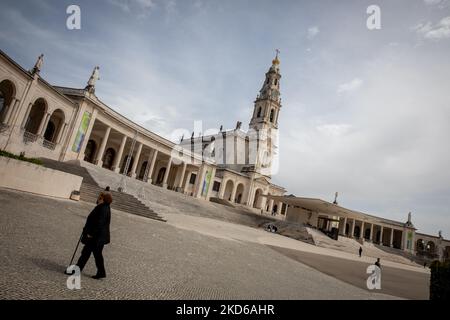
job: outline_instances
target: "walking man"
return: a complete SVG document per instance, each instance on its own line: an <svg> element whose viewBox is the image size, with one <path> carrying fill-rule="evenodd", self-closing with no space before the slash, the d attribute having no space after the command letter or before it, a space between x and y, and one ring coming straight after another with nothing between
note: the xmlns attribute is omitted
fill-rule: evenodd
<svg viewBox="0 0 450 320"><path fill-rule="evenodd" d="M361 257L362 256L362 252L363 250L361 246L360 245L359 252L359 257Z"/></svg>

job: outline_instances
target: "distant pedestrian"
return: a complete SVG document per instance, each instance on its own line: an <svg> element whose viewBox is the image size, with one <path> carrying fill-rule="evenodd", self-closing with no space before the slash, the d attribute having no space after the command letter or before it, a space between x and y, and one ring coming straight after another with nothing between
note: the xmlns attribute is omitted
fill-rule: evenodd
<svg viewBox="0 0 450 320"><path fill-rule="evenodd" d="M359 252L359 257L363 256L362 255L363 250L361 246L360 245Z"/></svg>
<svg viewBox="0 0 450 320"><path fill-rule="evenodd" d="M110 219L111 221L110 205L112 202L112 197L110 193L106 192L100 194L99 203L88 216L83 232L82 239L81 241L84 245L81 255L76 265L78 266L81 272L85 266L90 257L91 253L93 253L97 269L97 274L92 278L97 279L105 278L106 274L102 252L105 244L110 243Z"/></svg>
<svg viewBox="0 0 450 320"><path fill-rule="evenodd" d="M375 265L381 269L381 267L380 258L377 258L377 262L376 260Z"/></svg>

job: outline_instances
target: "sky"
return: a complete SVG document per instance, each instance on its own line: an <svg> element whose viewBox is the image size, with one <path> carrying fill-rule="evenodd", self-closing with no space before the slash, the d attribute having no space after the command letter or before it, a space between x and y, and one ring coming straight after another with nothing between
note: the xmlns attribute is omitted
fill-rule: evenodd
<svg viewBox="0 0 450 320"><path fill-rule="evenodd" d="M280 147L280 169L273 177L273 182L286 188L288 194L332 201L337 191L340 206L399 221L406 221L408 212L412 212L412 220L419 231L436 235L441 229L445 238L450 238L450 55L450 0L325 0L303 1L247 0L100 0L96 1L32 0L1 0L0 21L0 48L25 68L31 68L39 54L44 53L44 65L40 75L53 85L84 88L95 65L100 65L100 78L96 86L96 95L113 109L150 130L172 140L178 139L172 133L178 129L193 130L195 121L202 121L203 130L234 127L241 120L245 129L251 117L254 101L277 49L280 53L282 107L279 118ZM67 6L77 4L81 10L81 30L69 30L66 26ZM380 8L380 29L367 29L368 6L373 4Z"/></svg>

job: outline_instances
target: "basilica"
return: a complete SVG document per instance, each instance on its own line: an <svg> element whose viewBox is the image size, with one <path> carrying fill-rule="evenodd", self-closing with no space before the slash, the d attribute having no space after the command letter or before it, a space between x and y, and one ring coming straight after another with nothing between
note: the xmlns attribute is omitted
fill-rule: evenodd
<svg viewBox="0 0 450 320"><path fill-rule="evenodd" d="M40 71L45 67L43 55L39 56L34 66L30 69L24 68L0 50L0 147L2 151L34 158L45 158L63 162L86 162L113 173L188 195L204 201L212 201L236 207L242 207L253 213L269 215L276 219L311 225L329 234L349 237L412 253L442 258L450 258L450 242L441 237L417 233L409 215L408 221L394 221L341 207L336 203L331 203L318 199L285 196L286 190L270 181L278 166L278 133L279 117L282 107L280 95L281 74L278 52L269 67L253 105L253 112L247 131L242 130L240 120L232 130L219 129L215 134L194 134L190 137L183 137L180 142L175 143L139 125L120 114L103 102L95 93L101 67L95 67L85 86L70 88L50 84L40 76Z"/></svg>

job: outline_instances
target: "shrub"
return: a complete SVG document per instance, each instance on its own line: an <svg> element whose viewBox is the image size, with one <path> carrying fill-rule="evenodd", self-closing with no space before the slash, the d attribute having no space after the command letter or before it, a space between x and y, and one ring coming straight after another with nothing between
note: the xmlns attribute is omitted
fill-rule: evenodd
<svg viewBox="0 0 450 320"><path fill-rule="evenodd" d="M431 271L430 288L430 300L450 300L450 261L445 262L433 261L430 266Z"/></svg>
<svg viewBox="0 0 450 320"><path fill-rule="evenodd" d="M4 151L0 151L0 156L14 159L22 161L24 161L36 164L37 165L41 165L43 164L41 160L36 158L29 158L25 157L23 153L19 155L17 155Z"/></svg>

